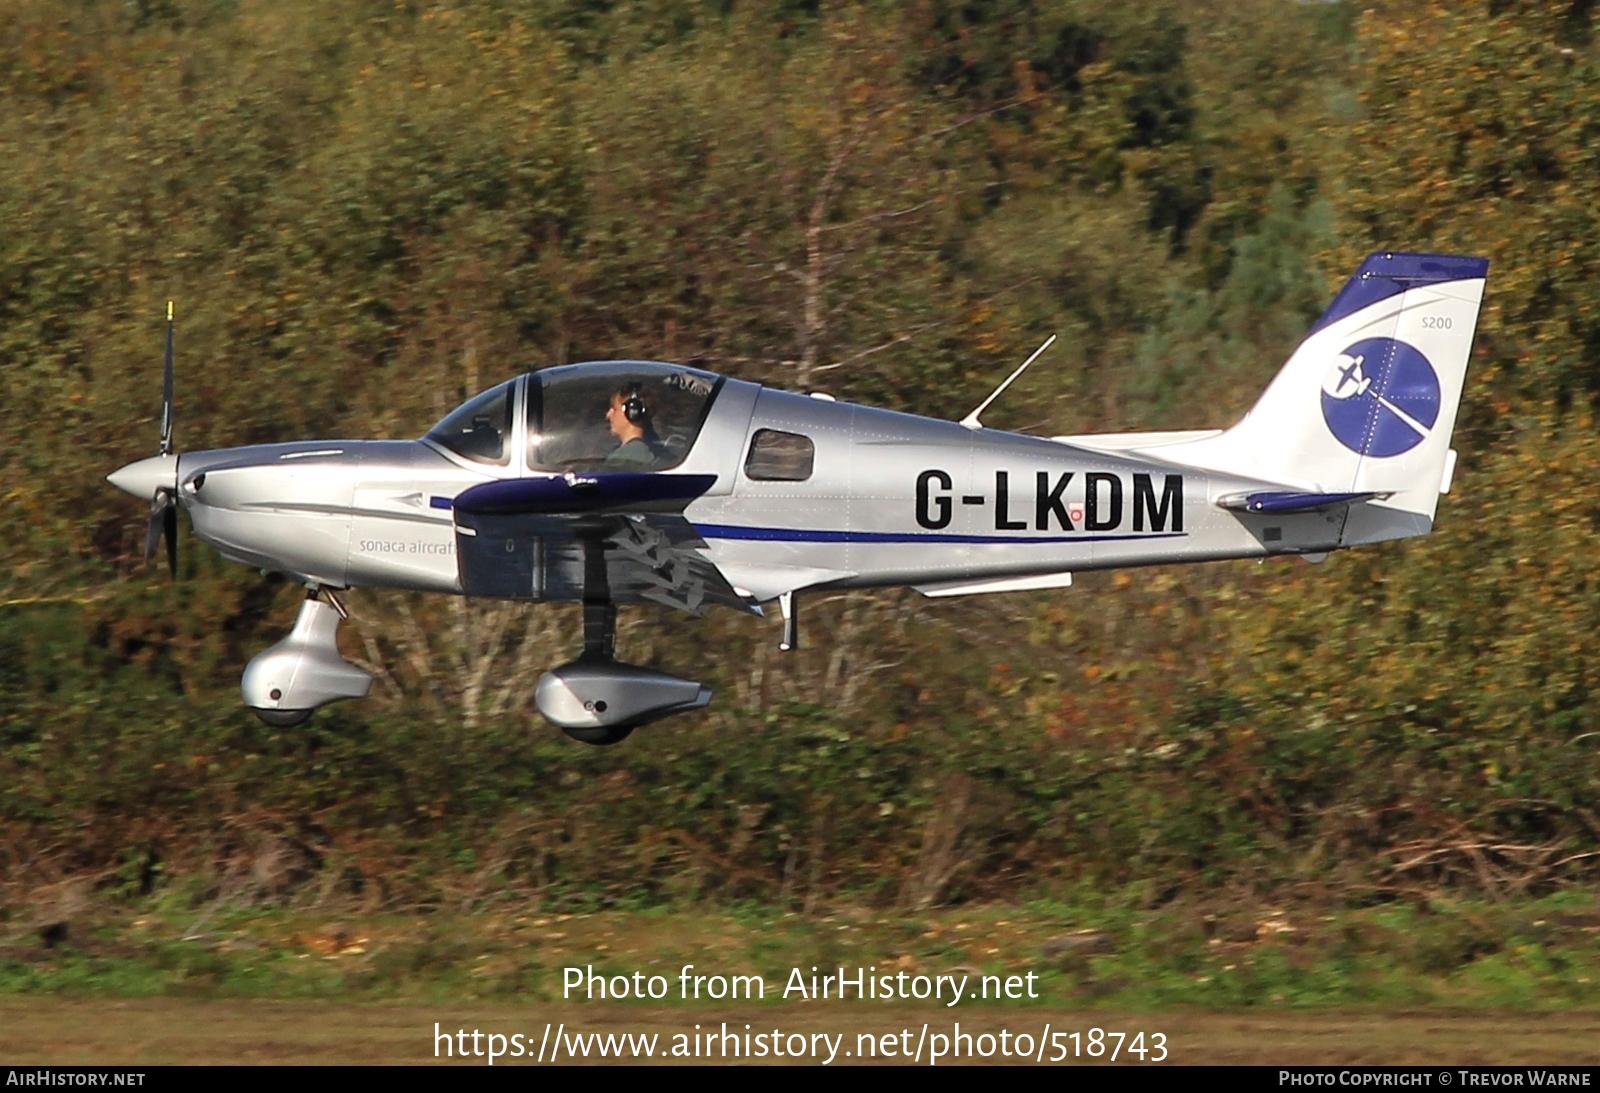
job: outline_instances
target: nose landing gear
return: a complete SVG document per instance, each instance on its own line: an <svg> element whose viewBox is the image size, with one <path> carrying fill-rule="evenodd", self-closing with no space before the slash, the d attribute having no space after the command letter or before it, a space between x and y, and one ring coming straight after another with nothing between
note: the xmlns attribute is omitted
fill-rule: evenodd
<svg viewBox="0 0 1600 1093"><path fill-rule="evenodd" d="M316 708L339 699L366 697L374 680L371 674L345 660L338 652L336 639L338 624L347 614L331 591L314 586L307 595L290 635L252 659L244 673L241 685L244 702L266 723L277 727L291 727L305 722Z"/></svg>

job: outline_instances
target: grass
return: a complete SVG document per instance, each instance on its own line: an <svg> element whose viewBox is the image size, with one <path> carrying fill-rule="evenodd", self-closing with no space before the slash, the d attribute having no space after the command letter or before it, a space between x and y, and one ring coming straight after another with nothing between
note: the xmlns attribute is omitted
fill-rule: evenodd
<svg viewBox="0 0 1600 1093"><path fill-rule="evenodd" d="M691 1007L720 1005L718 999L681 1000L679 972L687 964L703 975L759 976L765 985L763 1005L783 1003L783 989L793 969L869 968L879 975L971 976L1034 976L1035 997L1010 999L1007 1008L1089 1005L1129 1010L1369 1007L1557 1010L1594 1003L1600 956L1600 919L1589 896L1570 895L1508 904L1435 899L1320 912L1245 903L1218 909L1172 906L1148 911L1093 895L1085 899L901 913L845 908L809 917L765 908L611 910L577 914L499 912L373 916L251 909L202 914L170 897L69 925L66 936L47 946L32 928L13 928L0 951L0 995L404 1001L573 1001L563 990L563 968L591 969L602 977L660 974L671 987L667 1002ZM607 1004L659 1008L663 1001L629 998ZM996 1003L967 1000L962 1009Z"/></svg>

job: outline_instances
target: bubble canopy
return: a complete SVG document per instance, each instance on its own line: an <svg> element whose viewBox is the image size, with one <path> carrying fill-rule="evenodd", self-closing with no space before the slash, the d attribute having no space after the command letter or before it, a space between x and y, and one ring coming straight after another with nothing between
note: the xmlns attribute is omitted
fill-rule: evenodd
<svg viewBox="0 0 1600 1093"><path fill-rule="evenodd" d="M668 470L680 464L694 445L722 383L721 376L693 368L660 362L610 361L550 367L506 382L472 398L445 417L426 434L428 439L473 462L502 466L511 463L517 402L521 399L526 428L526 467L536 471Z"/></svg>

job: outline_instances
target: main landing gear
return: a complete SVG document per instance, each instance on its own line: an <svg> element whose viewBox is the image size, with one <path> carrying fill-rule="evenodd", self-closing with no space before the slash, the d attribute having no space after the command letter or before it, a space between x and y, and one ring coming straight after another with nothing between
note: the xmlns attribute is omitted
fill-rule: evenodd
<svg viewBox="0 0 1600 1093"><path fill-rule="evenodd" d="M653 669L622 663L613 658L617 607L611 598L604 560L605 540L598 535L584 538L584 650L577 659L546 672L538 682L534 699L541 714L577 741L595 745L613 745L627 738L636 727L672 714L704 707L712 697L711 689L695 681L679 678Z"/></svg>

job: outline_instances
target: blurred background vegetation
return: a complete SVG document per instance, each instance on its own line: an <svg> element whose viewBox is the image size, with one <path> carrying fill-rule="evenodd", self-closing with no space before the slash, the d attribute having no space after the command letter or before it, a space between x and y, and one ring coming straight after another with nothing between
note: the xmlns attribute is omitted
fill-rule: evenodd
<svg viewBox="0 0 1600 1093"><path fill-rule="evenodd" d="M1492 899L1583 886L1600 877L1600 599L1595 411L1600 394L1600 60L1593 0L1294 2L1290 0L946 0L853 4L574 0L9 0L0 10L0 488L14 521L0 556L0 903L12 918L66 890L109 901L180 889L203 899L387 909L735 904L918 907L1097 888L1148 906L1233 892L1349 906L1450 889ZM626 612L620 651L715 684L714 705L600 750L568 742L532 710L534 679L577 648L576 612L356 591L346 651L379 674L373 697L287 730L261 726L238 702L242 666L290 626L298 592L223 561L186 535L176 584L139 563L144 514L102 476L156 446L163 302L179 301L178 444L189 449L314 436L415 436L465 396L534 366L615 356L685 361L741 377L950 418L965 412L1051 330L1063 339L989 414L995 426L1058 433L1227 425L1251 403L1347 273L1374 247L1472 252L1493 262L1457 443L1463 459L1434 536L1304 565L1290 560L1085 575L1071 591L934 603L900 590L816 602L804 651L779 657L776 621Z"/></svg>

